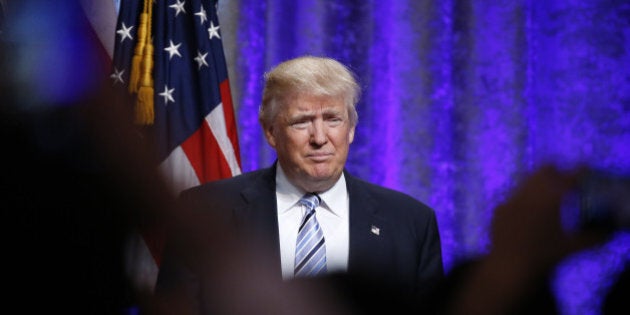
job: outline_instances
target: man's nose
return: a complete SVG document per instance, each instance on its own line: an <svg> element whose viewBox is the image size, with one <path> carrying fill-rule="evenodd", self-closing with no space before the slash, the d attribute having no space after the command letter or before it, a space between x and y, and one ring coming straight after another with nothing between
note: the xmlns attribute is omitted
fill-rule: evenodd
<svg viewBox="0 0 630 315"><path fill-rule="evenodd" d="M312 126L311 135L311 143L320 146L326 143L327 142L326 129L325 125L322 120L317 119L313 122Z"/></svg>

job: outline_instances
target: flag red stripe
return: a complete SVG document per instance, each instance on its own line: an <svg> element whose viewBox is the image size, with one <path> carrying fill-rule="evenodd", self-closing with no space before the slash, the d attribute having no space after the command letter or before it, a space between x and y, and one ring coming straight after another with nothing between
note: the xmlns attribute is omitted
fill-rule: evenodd
<svg viewBox="0 0 630 315"><path fill-rule="evenodd" d="M232 100L229 82L228 80L224 80L224 81L220 83L220 90L223 107L224 116L225 120L228 137L232 145L233 150L239 166L241 165L240 154L239 148L236 122Z"/></svg>
<svg viewBox="0 0 630 315"><path fill-rule="evenodd" d="M201 184L202 183L223 178L232 177L232 173L223 153L220 148L218 143L205 120L199 129L185 141L181 145L182 148L194 169Z"/></svg>
<svg viewBox="0 0 630 315"><path fill-rule="evenodd" d="M160 224L153 224L151 227L147 226L143 228L140 232L151 255L155 263L158 267L160 266L162 254L165 242L165 235L164 227Z"/></svg>

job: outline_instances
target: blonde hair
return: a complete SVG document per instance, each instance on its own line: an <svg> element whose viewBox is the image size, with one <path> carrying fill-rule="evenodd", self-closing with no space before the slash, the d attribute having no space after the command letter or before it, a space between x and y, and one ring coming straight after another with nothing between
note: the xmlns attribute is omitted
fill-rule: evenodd
<svg viewBox="0 0 630 315"><path fill-rule="evenodd" d="M356 107L360 94L360 88L353 73L345 66L334 59L321 57L303 56L283 62L264 75L265 85L263 92L262 103L259 109L259 120L263 126L269 126L277 114L279 105L288 99L299 95L320 96L341 97L346 105L351 125L356 126L358 119Z"/></svg>

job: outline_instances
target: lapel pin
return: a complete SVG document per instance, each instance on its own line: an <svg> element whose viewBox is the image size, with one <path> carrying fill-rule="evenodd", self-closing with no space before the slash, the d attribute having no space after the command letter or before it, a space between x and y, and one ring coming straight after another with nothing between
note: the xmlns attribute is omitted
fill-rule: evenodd
<svg viewBox="0 0 630 315"><path fill-rule="evenodd" d="M376 235L380 235L380 228L376 227L377 226L372 225L370 230L371 232L372 233Z"/></svg>

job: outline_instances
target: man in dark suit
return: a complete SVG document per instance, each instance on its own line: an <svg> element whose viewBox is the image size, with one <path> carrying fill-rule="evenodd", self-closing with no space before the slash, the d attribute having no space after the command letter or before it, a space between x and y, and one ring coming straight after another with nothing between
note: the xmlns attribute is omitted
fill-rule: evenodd
<svg viewBox="0 0 630 315"><path fill-rule="evenodd" d="M191 218L212 217L215 222L228 222L240 232L246 232L247 238L264 247L269 259L267 272L270 276L290 280L305 272L308 276L329 275L348 275L374 283L393 292L416 294L430 290L443 276L440 242L435 214L431 208L407 195L363 181L349 174L344 168L358 119L355 106L359 97L359 87L352 73L343 65L332 59L307 56L285 61L265 75L266 82L259 118L267 140L277 153L277 160L272 167L196 187L182 193L181 198L187 209L192 209ZM166 256L158 278L158 288L174 287L174 273ZM178 273L180 278L192 279L190 275ZM302 237L311 228L309 236Z"/></svg>

